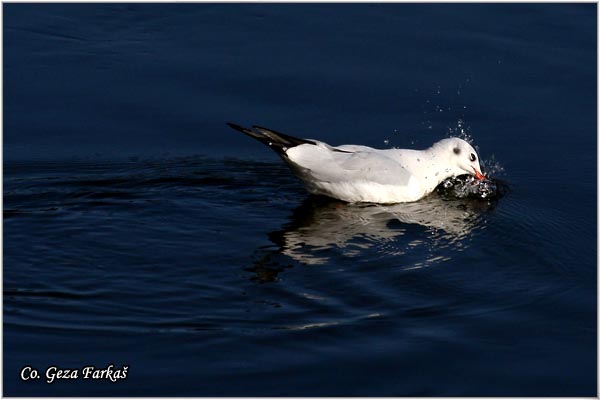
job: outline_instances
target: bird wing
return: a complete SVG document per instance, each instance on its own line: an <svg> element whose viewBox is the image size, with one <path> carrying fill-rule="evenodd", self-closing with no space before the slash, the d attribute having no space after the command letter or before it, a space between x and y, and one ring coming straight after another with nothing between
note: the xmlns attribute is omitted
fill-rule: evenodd
<svg viewBox="0 0 600 400"><path fill-rule="evenodd" d="M360 181L372 182L386 185L407 186L411 177L411 173L386 154L386 150L379 150L361 146L342 146L334 148L322 142L315 141L317 145L309 144L300 145L286 150L287 157L291 163L303 170L304 174L308 174L315 180L325 182L337 182Z"/></svg>

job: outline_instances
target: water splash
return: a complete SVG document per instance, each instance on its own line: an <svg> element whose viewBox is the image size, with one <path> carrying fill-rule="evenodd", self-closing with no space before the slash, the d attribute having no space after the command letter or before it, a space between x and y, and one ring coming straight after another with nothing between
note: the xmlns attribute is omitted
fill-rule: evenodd
<svg viewBox="0 0 600 400"><path fill-rule="evenodd" d="M488 158L484 160L482 159L480 164L484 173L488 176L501 177L505 175L505 170L503 166L496 159L494 153L488 157Z"/></svg>
<svg viewBox="0 0 600 400"><path fill-rule="evenodd" d="M445 199L463 199L467 198L480 199L496 199L505 195L509 189L508 184L504 181L494 178L488 176L486 179L480 180L471 175L460 175L460 176L448 178L438 185L436 192Z"/></svg>
<svg viewBox="0 0 600 400"><path fill-rule="evenodd" d="M457 137L462 139L473 145L474 140L470 132L470 126L466 125L462 118L458 118L455 126L448 126L446 134L447 134L447 137Z"/></svg>

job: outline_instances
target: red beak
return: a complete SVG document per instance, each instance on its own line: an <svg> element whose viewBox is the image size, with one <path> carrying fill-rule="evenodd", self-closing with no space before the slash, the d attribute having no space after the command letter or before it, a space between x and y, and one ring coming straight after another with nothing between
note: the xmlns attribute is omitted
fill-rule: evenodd
<svg viewBox="0 0 600 400"><path fill-rule="evenodd" d="M475 177L479 180L484 180L486 178L483 174L473 167Z"/></svg>

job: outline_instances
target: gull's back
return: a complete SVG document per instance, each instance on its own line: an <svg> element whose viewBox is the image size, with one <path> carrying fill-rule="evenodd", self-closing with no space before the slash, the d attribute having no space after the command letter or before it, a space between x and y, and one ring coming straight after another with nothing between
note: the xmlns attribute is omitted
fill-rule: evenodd
<svg viewBox="0 0 600 400"><path fill-rule="evenodd" d="M395 203L400 202L413 201L421 197L423 191L411 170L412 162L408 152L418 152L413 150L379 150L364 146L346 145L337 147L333 147L321 142L315 141L315 145L305 144L288 149L285 160L311 193L325 195L351 202Z"/></svg>

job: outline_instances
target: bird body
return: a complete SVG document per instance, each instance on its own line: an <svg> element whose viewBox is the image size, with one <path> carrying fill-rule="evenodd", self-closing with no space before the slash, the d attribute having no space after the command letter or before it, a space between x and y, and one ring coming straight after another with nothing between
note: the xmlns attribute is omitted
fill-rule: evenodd
<svg viewBox="0 0 600 400"><path fill-rule="evenodd" d="M358 145L345 145L334 147L320 141L311 139L299 139L257 126L250 130L234 124L228 124L233 128L257 139L275 150L301 180L308 191L313 194L322 195L353 203L365 202L372 203L397 203L417 201L431 192L446 178L468 173L475 175L478 179L483 179L475 150L464 140L457 138L442 139L426 150L398 149L379 149Z"/></svg>

